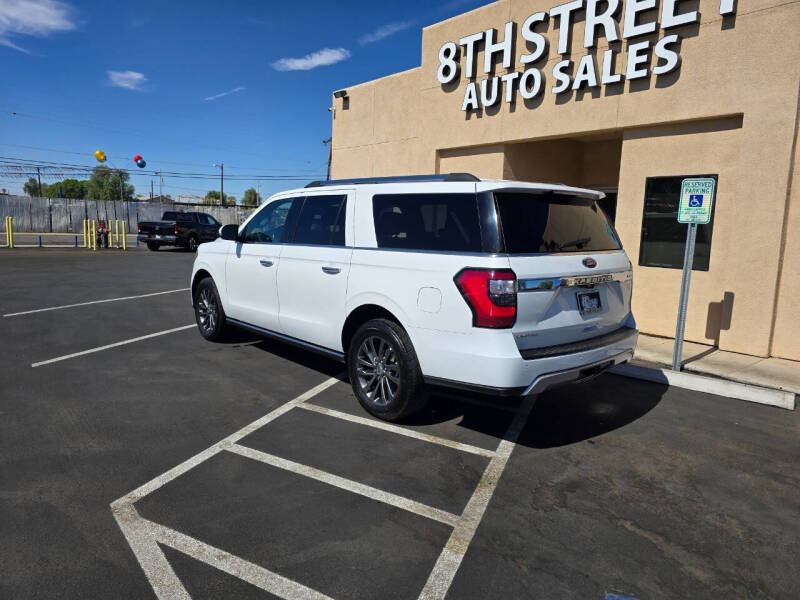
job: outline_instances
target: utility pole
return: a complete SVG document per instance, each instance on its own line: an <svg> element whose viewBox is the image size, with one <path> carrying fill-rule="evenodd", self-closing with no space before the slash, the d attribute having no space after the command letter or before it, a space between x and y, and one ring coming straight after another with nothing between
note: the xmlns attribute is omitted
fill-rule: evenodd
<svg viewBox="0 0 800 600"><path fill-rule="evenodd" d="M327 166L327 177L326 175L327 180L330 180L331 176L332 151L332 137L325 140L323 140L323 144L329 146L329 154Z"/></svg>
<svg viewBox="0 0 800 600"><path fill-rule="evenodd" d="M214 167L219 167L220 171L220 205L224 205L224 163L220 162L222 163L217 164L213 164Z"/></svg>
<svg viewBox="0 0 800 600"><path fill-rule="evenodd" d="M153 189L154 183L151 177L151 185L150 200L152 203L153 199Z"/></svg>
<svg viewBox="0 0 800 600"><path fill-rule="evenodd" d="M36 167L37 172L38 186L39 196L41 199L42 195L42 190L40 172L40 168Z"/></svg>

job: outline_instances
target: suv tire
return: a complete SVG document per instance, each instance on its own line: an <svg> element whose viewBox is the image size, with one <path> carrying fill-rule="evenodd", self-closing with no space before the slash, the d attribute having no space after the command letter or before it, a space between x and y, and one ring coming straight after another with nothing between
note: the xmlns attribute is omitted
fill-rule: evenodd
<svg viewBox="0 0 800 600"><path fill-rule="evenodd" d="M205 277L197 286L193 300L197 325L202 336L207 340L214 342L224 341L230 333L230 327L226 322L226 318L216 286L210 277Z"/></svg>
<svg viewBox="0 0 800 600"><path fill-rule="evenodd" d="M189 252L193 253L197 251L198 245L198 238L194 235L190 235L187 241L185 249Z"/></svg>
<svg viewBox="0 0 800 600"><path fill-rule="evenodd" d="M348 372L353 390L359 402L365 410L377 418L388 421L401 420L421 410L427 403L428 395L416 354L408 335L397 323L384 319L375 319L365 323L356 332L348 348Z"/></svg>
<svg viewBox="0 0 800 600"><path fill-rule="evenodd" d="M154 242L147 242L147 246L150 251L158 251L160 245Z"/></svg>

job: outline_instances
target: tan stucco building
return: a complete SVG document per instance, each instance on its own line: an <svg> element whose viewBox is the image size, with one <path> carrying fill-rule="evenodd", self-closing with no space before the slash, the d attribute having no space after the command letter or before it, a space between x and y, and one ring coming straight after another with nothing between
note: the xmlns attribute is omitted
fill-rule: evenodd
<svg viewBox="0 0 800 600"><path fill-rule="evenodd" d="M558 0L501 0L423 29L421 67L344 89L334 100L332 175L336 178L424 173L470 172L480 177L566 183L607 191L607 206L635 268L634 309L642 332L674 336L686 226L677 224L673 210L683 176L716 175L717 193L712 224L700 232L686 328L687 339L742 353L800 360L800 150L797 145L800 62L800 2L783 0L625 0L604 19L605 2L579 0L557 7ZM507 32L514 43L500 48ZM494 49L487 62L486 45Z"/></svg>

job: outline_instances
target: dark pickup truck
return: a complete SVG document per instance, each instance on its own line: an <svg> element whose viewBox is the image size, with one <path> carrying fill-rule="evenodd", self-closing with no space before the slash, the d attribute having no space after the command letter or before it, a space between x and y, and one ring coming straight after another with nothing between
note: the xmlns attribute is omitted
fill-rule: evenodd
<svg viewBox="0 0 800 600"><path fill-rule="evenodd" d="M168 211L163 213L161 221L148 221L140 222L138 226L138 240L145 243L150 251L156 251L162 246L175 246L184 248L191 252L196 251L199 244L216 240L221 224L209 214L198 212L182 212Z"/></svg>

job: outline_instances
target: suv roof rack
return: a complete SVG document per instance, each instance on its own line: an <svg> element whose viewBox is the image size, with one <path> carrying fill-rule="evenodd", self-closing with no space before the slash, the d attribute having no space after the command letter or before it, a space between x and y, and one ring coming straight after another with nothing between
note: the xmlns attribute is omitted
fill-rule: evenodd
<svg viewBox="0 0 800 600"><path fill-rule="evenodd" d="M341 185L366 184L391 183L418 182L477 182L481 180L477 177L469 173L450 173L448 174L439 174L417 175L361 178L333 180L322 180L314 181L306 185L305 188Z"/></svg>

